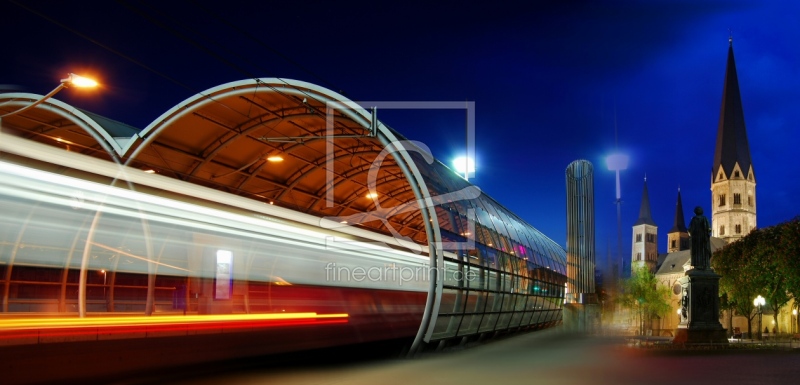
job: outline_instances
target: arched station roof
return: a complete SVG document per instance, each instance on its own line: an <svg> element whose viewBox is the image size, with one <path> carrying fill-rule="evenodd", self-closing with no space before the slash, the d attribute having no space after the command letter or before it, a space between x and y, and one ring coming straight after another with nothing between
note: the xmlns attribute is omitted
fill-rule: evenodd
<svg viewBox="0 0 800 385"><path fill-rule="evenodd" d="M442 243L451 251L461 249L445 245L475 240L484 247L522 258L533 266L564 274L566 260L562 248L446 167L420 151L411 151L404 162L396 153L386 155L387 143L405 139L401 135L379 122L373 123L371 112L333 91L305 82L272 78L242 80L217 86L189 98L164 113L142 130L70 106L54 99L49 99L36 108L3 119L5 131L38 141L99 157L118 161L127 165L321 217L337 218L383 234L403 237L419 244ZM12 112L41 98L33 94L0 94L0 115ZM415 203L433 197L428 205L435 207L435 218L427 218ZM470 230L470 220L475 223L475 231Z"/></svg>

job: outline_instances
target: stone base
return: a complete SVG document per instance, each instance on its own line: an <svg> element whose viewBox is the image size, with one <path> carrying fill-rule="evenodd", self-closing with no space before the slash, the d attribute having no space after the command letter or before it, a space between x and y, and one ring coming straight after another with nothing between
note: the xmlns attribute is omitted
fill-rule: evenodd
<svg viewBox="0 0 800 385"><path fill-rule="evenodd" d="M720 276L709 269L693 269L686 272L685 276L677 279L682 288L681 309L681 318L673 340L673 344L702 344L717 343L724 344L728 343L726 331L719 322L719 293L718 284Z"/></svg>
<svg viewBox="0 0 800 385"><path fill-rule="evenodd" d="M712 330L706 329L696 329L678 328L672 341L673 344L679 344L683 345L688 344L699 344L720 343L727 344L728 342L726 329L716 329Z"/></svg>

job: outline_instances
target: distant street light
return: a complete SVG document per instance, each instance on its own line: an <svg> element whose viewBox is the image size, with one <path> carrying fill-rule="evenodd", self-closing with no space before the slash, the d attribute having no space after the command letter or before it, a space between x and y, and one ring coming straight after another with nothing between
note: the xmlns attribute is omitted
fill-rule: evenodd
<svg viewBox="0 0 800 385"><path fill-rule="evenodd" d="M0 118L4 118L27 110L35 107L53 96L63 89L72 86L82 88L91 88L95 87L99 84L91 79L71 73L70 73L66 79L62 79L57 87L37 101L29 105L17 110L1 115Z"/></svg>
<svg viewBox="0 0 800 385"><path fill-rule="evenodd" d="M621 217L621 196L620 171L628 168L629 157L625 155L617 153L609 156L606 159L607 166L610 171L615 171L616 175L616 198L615 203L617 207L617 222L618 238L617 236L618 255L617 255L619 266L617 270L618 278L621 278L622 274L621 273L624 265L622 257L622 240Z"/></svg>
<svg viewBox="0 0 800 385"><path fill-rule="evenodd" d="M465 179L469 180L470 175L474 176L475 172L475 159L469 158L463 156L459 156L453 160L453 166L459 174L463 175Z"/></svg>
<svg viewBox="0 0 800 385"><path fill-rule="evenodd" d="M762 341L762 332L761 328L762 324L762 308L765 304L765 300L761 295L757 295L759 296L753 300L755 301L753 302L757 309L757 313L759 318L758 327L758 339Z"/></svg>

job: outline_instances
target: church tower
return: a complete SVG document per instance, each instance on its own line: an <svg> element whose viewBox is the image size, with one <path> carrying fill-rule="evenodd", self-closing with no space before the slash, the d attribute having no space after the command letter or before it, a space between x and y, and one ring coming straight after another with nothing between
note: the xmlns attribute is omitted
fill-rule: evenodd
<svg viewBox="0 0 800 385"><path fill-rule="evenodd" d="M676 208L674 222L673 226L668 233L668 247L667 252L670 253L689 249L690 247L688 230L685 225L680 189L678 189Z"/></svg>
<svg viewBox="0 0 800 385"><path fill-rule="evenodd" d="M632 269L638 266L647 266L651 272L655 272L658 254L657 249L657 227L651 216L651 212L647 185L645 176L639 218L633 227L632 261L631 264Z"/></svg>
<svg viewBox="0 0 800 385"><path fill-rule="evenodd" d="M729 46L721 109L713 167L711 173L712 207L712 236L731 242L743 237L756 227L756 180L751 159L732 46L732 39L729 39Z"/></svg>

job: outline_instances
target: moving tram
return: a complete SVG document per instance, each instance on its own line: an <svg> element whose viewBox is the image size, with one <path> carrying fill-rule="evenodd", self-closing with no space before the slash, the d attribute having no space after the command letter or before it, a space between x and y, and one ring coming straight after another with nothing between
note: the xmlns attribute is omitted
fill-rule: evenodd
<svg viewBox="0 0 800 385"><path fill-rule="evenodd" d="M0 356L41 362L65 343L86 357L105 359L109 372L382 340L407 338L411 351L496 333L544 328L560 323L564 298L566 256L561 247L436 160L418 143L409 141L377 119L375 110L368 110L334 92L309 83L279 79L250 79L217 86L183 101L140 130L53 99L3 120L0 135L0 290ZM0 115L37 102L39 94L0 94ZM153 350L173 352L153 359ZM125 357L127 367L110 363Z"/></svg>

